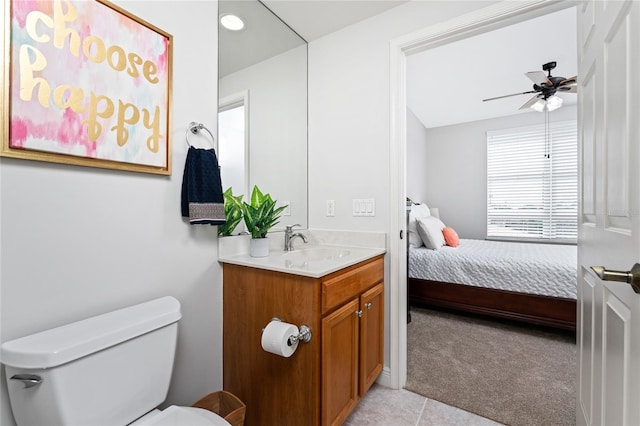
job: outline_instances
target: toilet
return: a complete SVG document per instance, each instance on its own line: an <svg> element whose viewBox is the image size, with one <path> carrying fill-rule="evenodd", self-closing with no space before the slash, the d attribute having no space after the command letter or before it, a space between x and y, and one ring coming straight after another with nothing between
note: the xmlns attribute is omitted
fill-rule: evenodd
<svg viewBox="0 0 640 426"><path fill-rule="evenodd" d="M177 339L177 324L181 317L179 301L172 297L164 297L93 317L4 343L0 348L0 360L5 366L8 390L12 410L18 426L65 425L230 425L226 420L212 412L201 408L172 406L162 410L156 409L166 397L170 383Z"/></svg>

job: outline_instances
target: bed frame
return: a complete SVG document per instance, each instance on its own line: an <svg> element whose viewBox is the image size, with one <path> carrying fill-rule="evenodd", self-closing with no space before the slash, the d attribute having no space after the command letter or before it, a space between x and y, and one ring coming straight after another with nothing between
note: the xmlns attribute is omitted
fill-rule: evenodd
<svg viewBox="0 0 640 426"><path fill-rule="evenodd" d="M486 288L418 279L414 278L408 278L408 293L410 305L439 307L509 319L568 330L576 330L576 299L562 298Z"/></svg>

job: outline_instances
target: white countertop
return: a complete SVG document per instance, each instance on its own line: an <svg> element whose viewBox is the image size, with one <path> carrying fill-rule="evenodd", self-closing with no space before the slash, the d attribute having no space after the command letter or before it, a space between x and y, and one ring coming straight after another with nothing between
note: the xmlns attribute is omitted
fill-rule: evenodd
<svg viewBox="0 0 640 426"><path fill-rule="evenodd" d="M372 258L386 252L385 248L373 248L327 245L307 245L289 252L271 249L269 256L265 257L252 257L246 253L223 256L219 256L218 260L223 263L227 263L311 277L318 278L347 267Z"/></svg>
<svg viewBox="0 0 640 426"><path fill-rule="evenodd" d="M218 261L222 263L228 263L315 278L319 278L331 273L382 254L386 253L385 242L385 234L377 233L346 233L348 239L344 238L345 232L340 232L339 245L333 231L319 230L305 230L301 231L308 237L309 244L303 244L298 240L293 251L285 252L276 240L271 246L268 257L251 257L246 250L239 250L235 247L224 249L219 249ZM279 235L273 238L279 240ZM237 241L231 244L237 245Z"/></svg>

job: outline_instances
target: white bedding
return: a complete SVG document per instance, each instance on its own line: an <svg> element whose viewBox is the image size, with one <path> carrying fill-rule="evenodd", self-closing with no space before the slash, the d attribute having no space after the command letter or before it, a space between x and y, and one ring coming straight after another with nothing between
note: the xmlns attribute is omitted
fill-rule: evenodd
<svg viewBox="0 0 640 426"><path fill-rule="evenodd" d="M567 245L523 243L460 239L460 245L456 248L445 246L436 251L423 247L409 249L409 277L437 281L558 297L576 299L577 253L576 246Z"/></svg>

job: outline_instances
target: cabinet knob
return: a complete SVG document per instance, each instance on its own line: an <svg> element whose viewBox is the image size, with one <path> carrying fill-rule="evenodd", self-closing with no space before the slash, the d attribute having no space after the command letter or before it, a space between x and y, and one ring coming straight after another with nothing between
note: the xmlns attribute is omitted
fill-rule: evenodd
<svg viewBox="0 0 640 426"><path fill-rule="evenodd" d="M371 309L372 305L372 303L370 302L366 304L365 303L365 307L369 310Z"/></svg>
<svg viewBox="0 0 640 426"><path fill-rule="evenodd" d="M356 313L358 317L362 317L363 315L363 311L361 310L357 311L356 312Z"/></svg>

